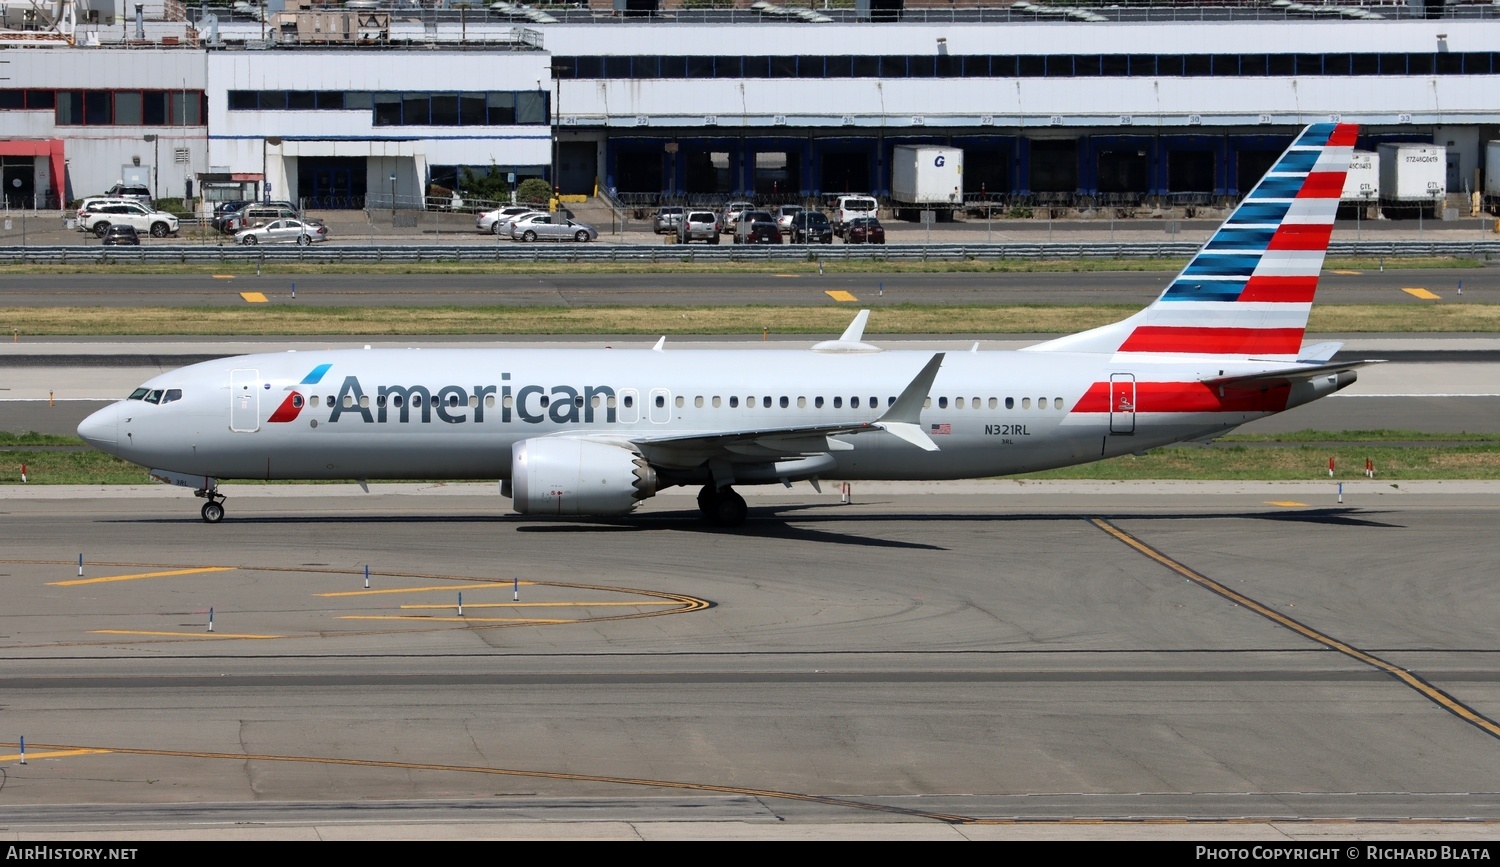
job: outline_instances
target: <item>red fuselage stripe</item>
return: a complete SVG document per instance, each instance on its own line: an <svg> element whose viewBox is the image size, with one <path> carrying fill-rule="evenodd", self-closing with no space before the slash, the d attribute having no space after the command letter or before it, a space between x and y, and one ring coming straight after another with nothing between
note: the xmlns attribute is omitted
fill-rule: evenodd
<svg viewBox="0 0 1500 867"><path fill-rule="evenodd" d="M1222 395L1219 388L1199 382L1138 382L1130 384L1095 382L1071 411L1077 413L1107 413L1112 410L1157 413L1253 412L1277 412L1285 410L1290 388L1286 383L1265 389L1224 387ZM1115 395L1114 407L1111 400L1113 384ZM1128 402L1123 406L1119 405L1122 398Z"/></svg>

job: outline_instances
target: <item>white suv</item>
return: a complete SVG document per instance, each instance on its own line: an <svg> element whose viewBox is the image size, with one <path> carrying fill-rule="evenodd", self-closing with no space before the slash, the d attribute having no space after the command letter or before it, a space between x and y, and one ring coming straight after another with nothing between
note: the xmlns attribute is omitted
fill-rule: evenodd
<svg viewBox="0 0 1500 867"><path fill-rule="evenodd" d="M170 213L153 210L137 202L129 201L118 201L92 207L83 219L82 228L102 238L106 235L110 226L114 224L127 224L132 226L140 233L148 233L158 238L177 233L179 226L178 218Z"/></svg>

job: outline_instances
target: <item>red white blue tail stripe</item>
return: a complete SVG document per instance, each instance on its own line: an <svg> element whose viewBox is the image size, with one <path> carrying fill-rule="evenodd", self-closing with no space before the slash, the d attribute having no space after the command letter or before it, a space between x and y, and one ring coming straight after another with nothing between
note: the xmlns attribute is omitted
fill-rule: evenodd
<svg viewBox="0 0 1500 867"><path fill-rule="evenodd" d="M1358 130L1355 124L1308 125L1151 307L1122 322L1032 348L1047 351L1187 354L1294 360L1301 345Z"/></svg>
<svg viewBox="0 0 1500 867"><path fill-rule="evenodd" d="M1119 348L1120 352L1189 353L1294 359L1301 345L1357 133L1353 124L1317 124L1307 127L1183 271L1146 312L1146 322L1137 324Z"/></svg>

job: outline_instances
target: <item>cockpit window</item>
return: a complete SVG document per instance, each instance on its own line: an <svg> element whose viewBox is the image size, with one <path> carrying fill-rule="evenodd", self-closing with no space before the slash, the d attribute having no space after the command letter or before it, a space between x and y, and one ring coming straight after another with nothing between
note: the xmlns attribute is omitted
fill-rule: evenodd
<svg viewBox="0 0 1500 867"><path fill-rule="evenodd" d="M168 403L182 399L182 389L172 388L174 389L167 389L163 395L161 401L162 405Z"/></svg>
<svg viewBox="0 0 1500 867"><path fill-rule="evenodd" d="M156 404L160 404L163 391L160 389L155 389L148 392L146 396L143 398L147 403Z"/></svg>
<svg viewBox="0 0 1500 867"><path fill-rule="evenodd" d="M127 400L143 400L149 392L149 390L143 387L135 389L129 396Z"/></svg>

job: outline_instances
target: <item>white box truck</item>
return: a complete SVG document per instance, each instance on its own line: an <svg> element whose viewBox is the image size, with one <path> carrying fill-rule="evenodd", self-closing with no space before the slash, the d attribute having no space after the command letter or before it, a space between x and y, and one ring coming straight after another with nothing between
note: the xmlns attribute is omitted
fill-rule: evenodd
<svg viewBox="0 0 1500 867"><path fill-rule="evenodd" d="M1413 143L1378 144L1379 195L1382 202L1405 204L1427 203L1441 206L1447 194L1446 182L1447 172L1445 147L1436 145Z"/></svg>
<svg viewBox="0 0 1500 867"><path fill-rule="evenodd" d="M1380 158L1377 152L1357 150L1353 152L1342 193L1341 199L1346 202L1377 202L1380 195Z"/></svg>
<svg viewBox="0 0 1500 867"><path fill-rule="evenodd" d="M960 148L923 145L899 145L893 148L891 198L892 208L896 219L917 220L922 210L936 211L935 219L951 221L954 211L963 206L963 152Z"/></svg>

